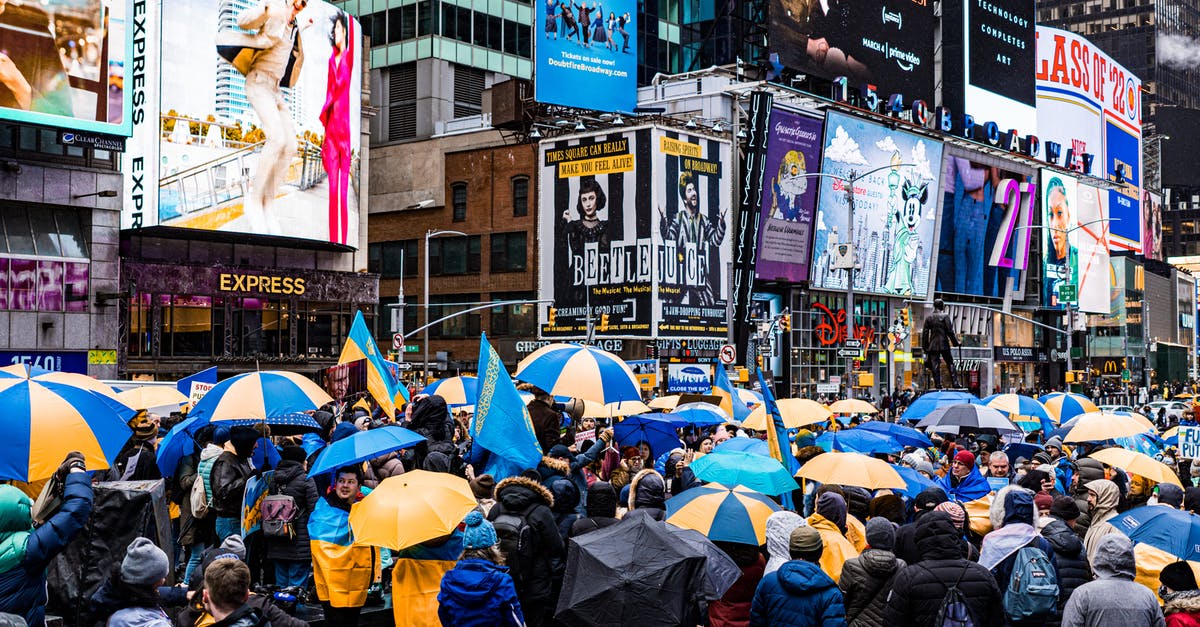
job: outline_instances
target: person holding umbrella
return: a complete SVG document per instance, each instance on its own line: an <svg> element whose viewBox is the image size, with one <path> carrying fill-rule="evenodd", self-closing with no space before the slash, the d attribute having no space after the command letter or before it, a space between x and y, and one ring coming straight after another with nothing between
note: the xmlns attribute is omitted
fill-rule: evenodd
<svg viewBox="0 0 1200 627"><path fill-rule="evenodd" d="M494 527L477 511L471 511L464 520L463 551L454 568L446 573L441 580L441 590L438 596L438 615L443 625L455 625L461 627L524 626L524 618L513 581L504 565L504 558L497 546L498 540Z"/></svg>

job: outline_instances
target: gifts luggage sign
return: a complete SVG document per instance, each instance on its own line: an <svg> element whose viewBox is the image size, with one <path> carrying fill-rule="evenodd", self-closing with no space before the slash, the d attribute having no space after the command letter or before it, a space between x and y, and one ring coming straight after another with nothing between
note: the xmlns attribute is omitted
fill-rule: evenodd
<svg viewBox="0 0 1200 627"><path fill-rule="evenodd" d="M1200 458L1200 427L1190 426L1179 427L1178 435L1180 454L1182 458L1195 459Z"/></svg>

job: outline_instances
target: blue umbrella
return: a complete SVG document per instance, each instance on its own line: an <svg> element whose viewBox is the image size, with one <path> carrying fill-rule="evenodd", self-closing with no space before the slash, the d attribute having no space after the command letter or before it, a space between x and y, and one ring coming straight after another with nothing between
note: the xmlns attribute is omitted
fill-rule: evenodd
<svg viewBox="0 0 1200 627"><path fill-rule="evenodd" d="M686 425L685 422L673 419L670 415L658 414L644 414L627 417L613 427L615 440L621 445L636 445L640 442L644 441L648 443L651 449L653 457L657 457L675 448L681 448L681 444L676 430Z"/></svg>
<svg viewBox="0 0 1200 627"><path fill-rule="evenodd" d="M190 417L174 425L159 443L156 452L156 461L161 473L165 477L173 477L180 461L183 457L195 452L198 448L194 438L194 433L208 422L198 417Z"/></svg>
<svg viewBox="0 0 1200 627"><path fill-rule="evenodd" d="M741 485L767 495L777 495L794 490L799 487L795 480L779 461L772 458L749 453L732 451L715 451L693 462L690 467L697 478L702 481L719 483L725 486L734 486Z"/></svg>
<svg viewBox="0 0 1200 627"><path fill-rule="evenodd" d="M854 452L867 454L896 452L902 449L903 445L886 435L866 430L852 429L837 431L828 431L817 438L816 445L827 451L833 451Z"/></svg>
<svg viewBox="0 0 1200 627"><path fill-rule="evenodd" d="M396 426L387 426L356 433L331 444L319 453L308 474L311 477L343 467L365 461L412 446L425 440L423 436L407 429Z"/></svg>
<svg viewBox="0 0 1200 627"><path fill-rule="evenodd" d="M766 441L761 439L744 437L733 437L714 447L714 452L721 451L734 451L750 453L770 457L770 452L769 447Z"/></svg>
<svg viewBox="0 0 1200 627"><path fill-rule="evenodd" d="M1151 506L1144 506L1132 509L1110 520L1115 528L1128 536L1133 542L1146 544L1162 550L1182 560L1200 560L1200 517L1190 512L1169 507Z"/></svg>
<svg viewBox="0 0 1200 627"><path fill-rule="evenodd" d="M1151 457L1161 454L1164 448L1167 444L1155 435L1149 434L1137 434L1139 435L1115 438L1112 441L1123 448L1145 454Z"/></svg>
<svg viewBox="0 0 1200 627"><path fill-rule="evenodd" d="M536 351L521 361L513 378L533 385L555 396L565 395L604 404L621 401L642 400L639 383L623 360L612 354L593 347L576 344L552 344Z"/></svg>
<svg viewBox="0 0 1200 627"><path fill-rule="evenodd" d="M696 426L711 426L728 423L732 420L720 407L704 402L696 402L679 405L670 412L670 417L684 421L688 424Z"/></svg>
<svg viewBox="0 0 1200 627"><path fill-rule="evenodd" d="M310 456L315 452L322 449L326 444L319 434L313 433L307 433L302 436L301 446L305 451L306 455Z"/></svg>
<svg viewBox="0 0 1200 627"><path fill-rule="evenodd" d="M901 418L909 422L919 421L933 411L941 407L966 403L977 402L979 399L973 395L965 392L951 391L939 391L925 394L919 397L906 409Z"/></svg>
<svg viewBox="0 0 1200 627"><path fill-rule="evenodd" d="M1033 456L1045 449L1042 445L1025 442L1015 442L1005 446L1003 450L1012 462L1019 458L1023 458L1027 460L1032 460Z"/></svg>
<svg viewBox="0 0 1200 627"><path fill-rule="evenodd" d="M930 440L924 433L905 425L874 420L863 423L856 428L875 432L891 437L904 446L912 446L920 448L933 446Z"/></svg>
<svg viewBox="0 0 1200 627"><path fill-rule="evenodd" d="M915 498L919 493L925 489L936 485L934 481L914 469L900 465L893 465L896 471L906 483L906 488L903 490L904 494L910 498Z"/></svg>

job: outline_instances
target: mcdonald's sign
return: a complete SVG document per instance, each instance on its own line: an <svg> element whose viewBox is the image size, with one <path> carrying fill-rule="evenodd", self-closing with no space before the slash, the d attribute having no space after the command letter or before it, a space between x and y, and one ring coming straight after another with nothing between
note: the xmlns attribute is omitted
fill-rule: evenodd
<svg viewBox="0 0 1200 627"><path fill-rule="evenodd" d="M1092 368L1102 376L1116 376L1121 374L1127 367L1125 358L1121 357L1106 357L1102 358L1094 358L1092 362Z"/></svg>

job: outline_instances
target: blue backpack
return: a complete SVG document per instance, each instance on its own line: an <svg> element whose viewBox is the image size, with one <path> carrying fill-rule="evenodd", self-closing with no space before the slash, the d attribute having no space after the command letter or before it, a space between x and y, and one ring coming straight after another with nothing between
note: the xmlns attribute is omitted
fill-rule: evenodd
<svg viewBox="0 0 1200 627"><path fill-rule="evenodd" d="M1057 610L1059 591L1055 570L1048 557L1042 549L1027 545L1017 552L1010 577L1008 588L1004 595L1003 602L1005 613L1012 622L1035 617L1053 616Z"/></svg>

